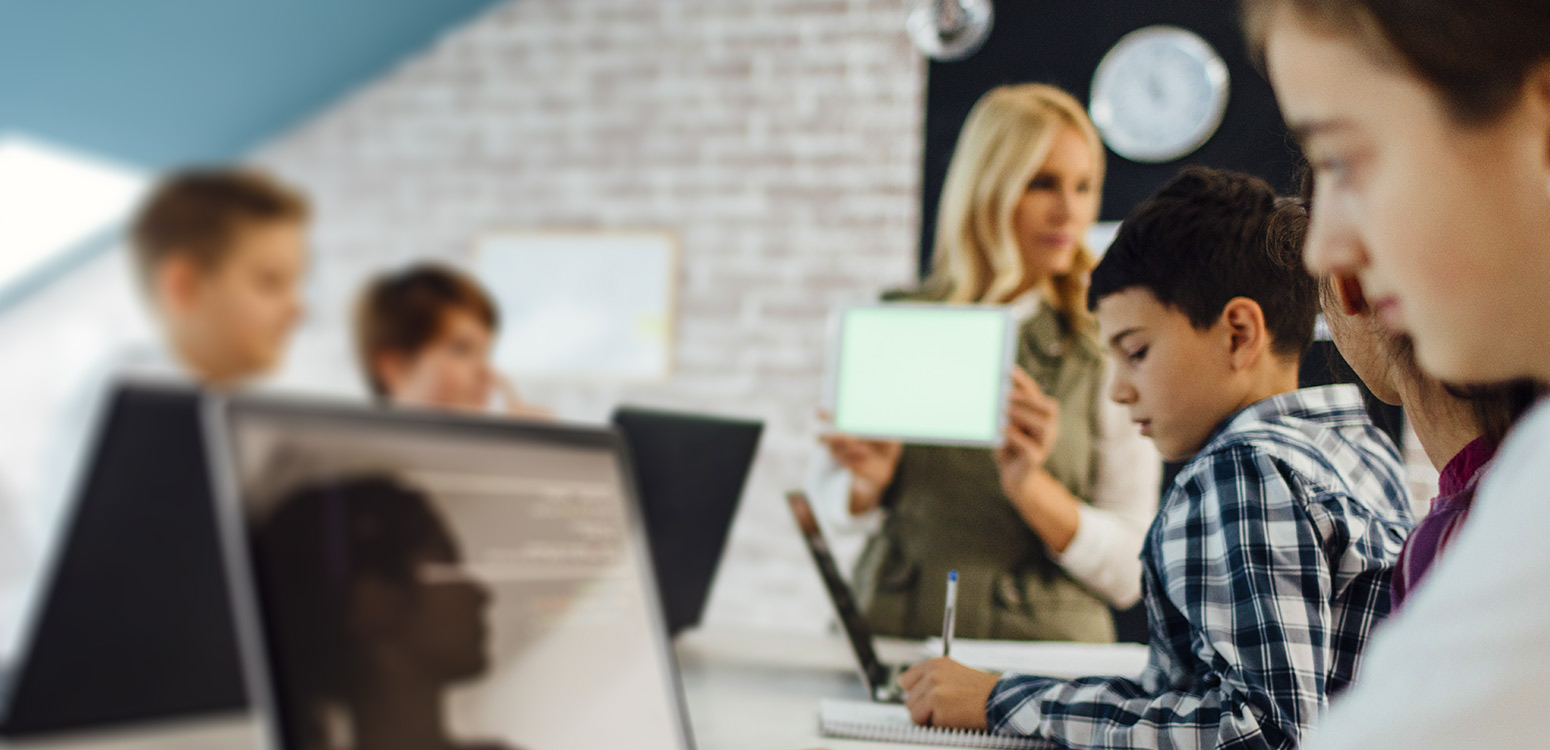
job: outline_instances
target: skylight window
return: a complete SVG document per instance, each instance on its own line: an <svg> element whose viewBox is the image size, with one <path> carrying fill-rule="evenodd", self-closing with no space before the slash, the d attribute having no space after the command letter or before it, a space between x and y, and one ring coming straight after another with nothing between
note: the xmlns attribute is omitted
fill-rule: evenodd
<svg viewBox="0 0 1550 750"><path fill-rule="evenodd" d="M148 185L147 177L136 170L24 136L0 134L0 294L66 256L90 238L114 226L132 210Z"/></svg>

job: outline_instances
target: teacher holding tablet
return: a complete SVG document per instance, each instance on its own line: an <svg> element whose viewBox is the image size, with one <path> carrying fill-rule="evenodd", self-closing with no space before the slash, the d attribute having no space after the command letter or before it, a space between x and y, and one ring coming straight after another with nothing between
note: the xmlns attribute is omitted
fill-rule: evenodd
<svg viewBox="0 0 1550 750"><path fill-rule="evenodd" d="M1106 362L1085 304L1087 274L1096 261L1084 238L1097 217L1104 166L1104 149L1084 110L1073 97L1050 85L1026 84L995 88L979 100L963 126L945 182L938 214L934 271L919 289L883 295L886 301L1008 306L1017 327L1013 374L1000 448L886 441L841 434L826 435L814 493L830 522L874 529L856 569L855 586L872 627L880 634L917 638L940 635L948 570L957 570L956 634L964 638L1113 641L1114 631L1109 606L1129 607L1141 596L1139 551L1157 507L1161 462L1154 448L1108 397Z"/></svg>

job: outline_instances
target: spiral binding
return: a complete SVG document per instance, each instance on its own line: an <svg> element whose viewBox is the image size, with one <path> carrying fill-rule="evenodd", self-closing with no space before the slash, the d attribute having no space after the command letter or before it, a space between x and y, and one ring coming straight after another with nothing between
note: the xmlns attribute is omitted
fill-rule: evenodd
<svg viewBox="0 0 1550 750"><path fill-rule="evenodd" d="M823 700L820 709L820 731L827 736L883 741L905 742L915 744L980 748L995 750L1041 750L1057 747L1054 743L1037 738L994 734L982 731L922 727L896 721L892 713L904 710L902 706L885 706L847 701ZM887 717L880 716L883 711L890 712ZM874 721L868 721L873 717L879 717Z"/></svg>

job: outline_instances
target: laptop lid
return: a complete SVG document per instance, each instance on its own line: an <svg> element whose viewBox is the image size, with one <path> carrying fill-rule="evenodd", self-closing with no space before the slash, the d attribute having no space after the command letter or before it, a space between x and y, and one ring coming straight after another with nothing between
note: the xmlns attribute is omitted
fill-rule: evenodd
<svg viewBox="0 0 1550 750"><path fill-rule="evenodd" d="M93 728L181 716L241 711L247 701L218 537L202 428L200 393L183 385L123 382L105 399L88 461L30 621L10 690L3 733L14 736Z"/></svg>
<svg viewBox="0 0 1550 750"><path fill-rule="evenodd" d="M872 631L866 623L849 586L842 576L825 539L807 495L799 491L787 492L787 500L798 527L816 565L843 629L855 655L860 671L874 700L891 700L894 695L892 670L881 662L875 651Z"/></svg>
<svg viewBox="0 0 1550 750"><path fill-rule="evenodd" d="M669 634L673 635L700 622L762 433L763 423L623 406L613 414L612 421L628 444Z"/></svg>
<svg viewBox="0 0 1550 750"><path fill-rule="evenodd" d="M273 748L378 747L383 736L427 747L511 748L629 747L647 750L690 747L688 724L659 610L647 547L621 442L613 431L260 398L241 398L213 408L225 537L255 703L265 718Z"/></svg>

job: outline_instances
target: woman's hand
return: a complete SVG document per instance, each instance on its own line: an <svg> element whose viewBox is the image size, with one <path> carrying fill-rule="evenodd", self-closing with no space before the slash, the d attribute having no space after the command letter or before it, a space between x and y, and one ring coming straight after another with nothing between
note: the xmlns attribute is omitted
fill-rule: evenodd
<svg viewBox="0 0 1550 750"><path fill-rule="evenodd" d="M1080 523L1080 502L1043 467L1058 440L1059 403L1041 390L1032 378L1019 368L1013 370L1013 389L1010 400L1008 424L1003 447L995 452L1003 490L1022 517L1053 554L1062 554L1074 539Z"/></svg>
<svg viewBox="0 0 1550 750"><path fill-rule="evenodd" d="M1057 400L1045 394L1029 374L1020 368L1012 368L1013 386L1009 401L1008 416L1004 445L994 453L1000 473L1003 489L1009 497L1018 500L1028 497L1034 490L1034 480L1040 474L1057 441L1060 406Z"/></svg>
<svg viewBox="0 0 1550 750"><path fill-rule="evenodd" d="M899 677L899 684L906 692L905 702L914 723L925 726L978 730L987 729L986 707L991 694L999 679L999 675L970 668L942 656L915 665Z"/></svg>
<svg viewBox="0 0 1550 750"><path fill-rule="evenodd" d="M849 511L854 516L874 509L880 505L883 494L892 481L897 468L903 447L900 442L865 440L842 434L820 435L820 441L826 446L834 460L851 473L852 479L850 493ZM828 422L828 416L821 414L821 418Z"/></svg>

